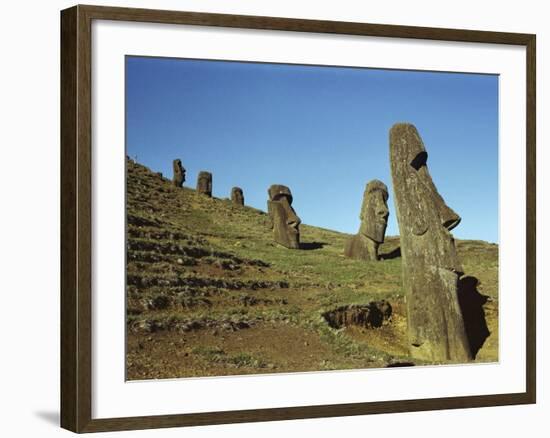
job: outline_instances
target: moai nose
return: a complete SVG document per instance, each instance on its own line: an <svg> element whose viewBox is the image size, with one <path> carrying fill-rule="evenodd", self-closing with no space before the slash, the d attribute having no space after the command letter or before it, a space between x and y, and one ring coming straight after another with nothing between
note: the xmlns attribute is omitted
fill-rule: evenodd
<svg viewBox="0 0 550 438"><path fill-rule="evenodd" d="M292 209L290 209L289 213L288 211L287 223L289 226L297 228L298 226L301 222L300 218L298 217Z"/></svg>
<svg viewBox="0 0 550 438"><path fill-rule="evenodd" d="M440 212L441 222L444 227L449 231L456 227L461 221L461 217L449 207L444 203L440 208Z"/></svg>
<svg viewBox="0 0 550 438"><path fill-rule="evenodd" d="M378 209L377 212L376 212L379 217L386 219L389 215L389 209L388 211L387 207L383 206Z"/></svg>

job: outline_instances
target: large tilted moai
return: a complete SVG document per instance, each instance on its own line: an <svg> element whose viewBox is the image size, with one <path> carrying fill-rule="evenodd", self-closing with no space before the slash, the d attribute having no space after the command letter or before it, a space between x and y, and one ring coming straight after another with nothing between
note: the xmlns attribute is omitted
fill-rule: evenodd
<svg viewBox="0 0 550 438"><path fill-rule="evenodd" d="M208 195L206 196L212 197L212 173L205 171L201 171L198 175L197 182L197 186L196 191L201 194Z"/></svg>
<svg viewBox="0 0 550 438"><path fill-rule="evenodd" d="M244 199L243 190L239 187L233 187L231 191L231 199L232 203L241 206L245 205L244 204Z"/></svg>
<svg viewBox="0 0 550 438"><path fill-rule="evenodd" d="M292 207L293 198L289 188L282 185L272 185L268 190L269 199L268 202L268 213L271 220L274 236L274 240L281 245L293 249L300 249L299 236L299 226L301 221Z"/></svg>
<svg viewBox="0 0 550 438"><path fill-rule="evenodd" d="M379 260L378 251L380 244L384 242L389 213L387 205L388 195L388 191L386 185L378 180L372 180L366 186L364 193L360 216L361 224L358 234L351 237L346 243L344 251L345 256L357 259L374 261Z"/></svg>
<svg viewBox="0 0 550 438"><path fill-rule="evenodd" d="M173 177L172 181L174 186L177 187L182 187L182 186L185 181L185 177L186 169L183 167L180 159L176 159L174 160L173 161Z"/></svg>
<svg viewBox="0 0 550 438"><path fill-rule="evenodd" d="M464 273L457 256L454 239L449 231L458 225L461 219L452 209L447 206L435 187L427 168L427 152L416 128L411 124L398 123L390 129L390 150L391 170L394 192L394 199L400 231L403 278L403 283L407 307L409 346L412 358L436 362L463 362L473 359L464 326L464 322L458 299L458 279Z"/></svg>

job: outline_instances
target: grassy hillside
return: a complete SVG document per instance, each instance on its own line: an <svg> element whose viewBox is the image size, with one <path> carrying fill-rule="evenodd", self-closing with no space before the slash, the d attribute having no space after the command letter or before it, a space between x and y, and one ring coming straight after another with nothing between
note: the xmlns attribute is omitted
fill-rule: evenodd
<svg viewBox="0 0 550 438"><path fill-rule="evenodd" d="M398 238L388 237L381 248L383 262L365 262L344 258L342 254L347 234L306 225L300 226L303 249L289 250L274 243L266 213L249 207L233 206L229 200L212 198L197 194L194 189L173 187L169 180L128 159L127 171L127 379L139 379L380 367L408 363L406 338L406 319L401 282L401 263ZM458 241L457 245L466 273L480 280L476 290L489 298L482 308L491 334L484 342L476 357L477 361L497 361L498 343L498 246L478 241ZM351 324L335 327L327 322L326 314L354 305L363 306L384 299L392 305L392 317L379 327L364 327Z"/></svg>

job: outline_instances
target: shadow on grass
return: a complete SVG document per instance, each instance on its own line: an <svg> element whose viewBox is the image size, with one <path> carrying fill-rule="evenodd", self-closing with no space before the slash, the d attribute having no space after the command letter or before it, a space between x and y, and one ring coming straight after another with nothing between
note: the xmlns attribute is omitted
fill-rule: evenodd
<svg viewBox="0 0 550 438"><path fill-rule="evenodd" d="M470 276L466 276L458 280L458 298L464 321L465 329L470 345L471 352L474 359L486 340L490 334L485 317L485 313L483 306L487 301L489 297L485 295L480 294L477 288L479 281L476 277Z"/></svg>
<svg viewBox="0 0 550 438"><path fill-rule="evenodd" d="M383 260L387 260L396 258L401 257L401 249L402 248L398 247L388 253L382 254L380 254L380 259Z"/></svg>
<svg viewBox="0 0 550 438"><path fill-rule="evenodd" d="M387 365L386 364L386 368L390 368L407 367L412 367L416 365L412 362L394 362Z"/></svg>
<svg viewBox="0 0 550 438"><path fill-rule="evenodd" d="M323 242L300 242L300 249L303 250L313 250L320 249L327 245L329 243Z"/></svg>

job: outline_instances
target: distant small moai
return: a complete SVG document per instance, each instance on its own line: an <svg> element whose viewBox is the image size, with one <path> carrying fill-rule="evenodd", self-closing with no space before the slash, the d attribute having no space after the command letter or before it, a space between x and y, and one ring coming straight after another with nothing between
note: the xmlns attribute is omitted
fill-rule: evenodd
<svg viewBox="0 0 550 438"><path fill-rule="evenodd" d="M269 199L268 202L268 213L271 220L275 242L288 248L295 249L300 249L299 236L299 226L301 221L292 207L293 198L289 188L282 185L272 185L268 190Z"/></svg>
<svg viewBox="0 0 550 438"><path fill-rule="evenodd" d="M406 298L408 325L409 348L412 358L436 362L466 362L473 359L458 298L458 280L463 274L463 269L457 255L454 239L449 231L458 225L461 219L445 202L437 190L428 171L427 164L428 154L416 128L412 124L398 123L390 129L390 159L395 203L400 232L404 294Z"/></svg>
<svg viewBox="0 0 550 438"><path fill-rule="evenodd" d="M183 183L184 181L185 183L185 177L186 169L183 167L180 159L177 159L173 160L173 177L172 181L174 186L177 187L182 187Z"/></svg>
<svg viewBox="0 0 550 438"><path fill-rule="evenodd" d="M201 194L208 195L206 196L212 197L212 174L206 171L202 171L198 173L197 186L197 192Z"/></svg>
<svg viewBox="0 0 550 438"><path fill-rule="evenodd" d="M385 234L389 215L389 211L387 206L388 194L388 190L385 184L378 180L372 180L367 184L363 195L363 199L360 216L361 224L358 234L351 237L346 243L344 251L345 256L357 259L372 261L379 260L378 251L380 244L384 242Z"/></svg>
<svg viewBox="0 0 550 438"><path fill-rule="evenodd" d="M231 199L232 203L240 206L244 206L244 198L243 191L241 188L237 187L233 187L231 191Z"/></svg>

